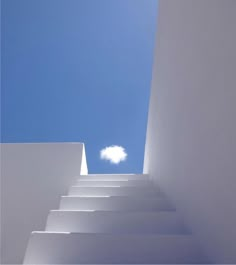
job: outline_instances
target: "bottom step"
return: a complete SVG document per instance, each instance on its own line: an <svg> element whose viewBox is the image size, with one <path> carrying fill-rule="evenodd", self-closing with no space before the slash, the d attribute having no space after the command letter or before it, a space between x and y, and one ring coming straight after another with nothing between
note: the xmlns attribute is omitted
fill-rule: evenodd
<svg viewBox="0 0 236 265"><path fill-rule="evenodd" d="M108 234L62 233L33 232L31 236L24 260L24 264L135 264L165 264L208 263L206 258L200 250L191 236L185 235L172 235L168 236L152 235Z"/></svg>

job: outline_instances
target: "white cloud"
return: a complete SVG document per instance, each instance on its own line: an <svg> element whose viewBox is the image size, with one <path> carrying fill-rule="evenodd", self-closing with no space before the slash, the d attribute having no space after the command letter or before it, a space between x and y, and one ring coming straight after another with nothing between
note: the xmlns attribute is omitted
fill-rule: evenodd
<svg viewBox="0 0 236 265"><path fill-rule="evenodd" d="M125 161L127 157L127 154L124 148L121 146L111 145L113 146L106 147L100 151L100 157L101 159L110 161L110 163L114 164L118 164L122 161Z"/></svg>

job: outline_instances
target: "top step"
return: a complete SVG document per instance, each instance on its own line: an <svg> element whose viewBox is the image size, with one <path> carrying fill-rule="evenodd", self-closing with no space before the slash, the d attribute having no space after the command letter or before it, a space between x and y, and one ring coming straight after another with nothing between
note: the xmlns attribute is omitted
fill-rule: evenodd
<svg viewBox="0 0 236 265"><path fill-rule="evenodd" d="M114 180L118 181L127 180L149 180L149 175L147 174L91 174L87 175L80 175L78 178L78 180L107 180L111 181Z"/></svg>

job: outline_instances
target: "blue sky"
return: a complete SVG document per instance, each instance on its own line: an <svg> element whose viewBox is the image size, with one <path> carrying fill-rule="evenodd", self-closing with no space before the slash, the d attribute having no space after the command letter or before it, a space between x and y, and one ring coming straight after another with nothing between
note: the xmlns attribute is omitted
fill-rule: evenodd
<svg viewBox="0 0 236 265"><path fill-rule="evenodd" d="M2 0L2 72L1 115L1 142L85 142L89 173L134 173L142 171L148 107L151 79L156 26L157 6L157 0ZM112 145L118 145L124 147L128 155L127 160L118 164L113 164L99 159L99 153L101 149Z"/></svg>

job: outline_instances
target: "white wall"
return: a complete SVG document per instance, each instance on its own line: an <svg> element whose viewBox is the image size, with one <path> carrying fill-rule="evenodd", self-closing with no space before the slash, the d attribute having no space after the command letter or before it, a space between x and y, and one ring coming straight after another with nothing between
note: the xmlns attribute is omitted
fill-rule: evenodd
<svg viewBox="0 0 236 265"><path fill-rule="evenodd" d="M157 38L149 114L145 155L144 172L150 174L172 200L183 215L194 233L214 261L221 263L236 263L236 103L236 0L159 0L159 8Z"/></svg>
<svg viewBox="0 0 236 265"><path fill-rule="evenodd" d="M58 209L61 195L66 195L70 186L74 183L75 177L79 175L83 166L83 175L87 172L85 153L83 144L79 143L30 143L22 144L1 144L1 264L8 263L17 264L22 262L29 237L32 230L44 230L48 214L51 209Z"/></svg>

